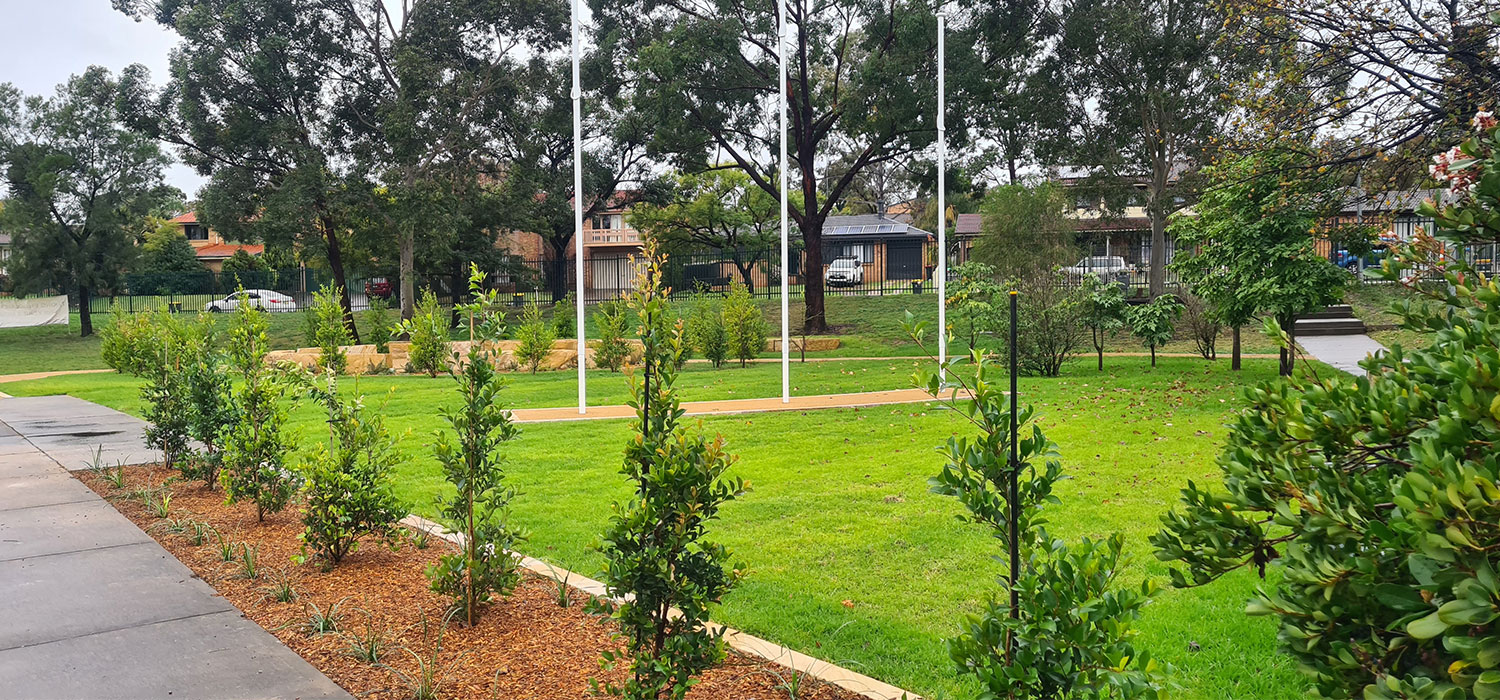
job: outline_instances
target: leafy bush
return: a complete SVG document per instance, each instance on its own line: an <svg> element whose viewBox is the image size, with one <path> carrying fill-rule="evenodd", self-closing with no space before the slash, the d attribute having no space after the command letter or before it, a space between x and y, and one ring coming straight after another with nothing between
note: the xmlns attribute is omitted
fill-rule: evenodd
<svg viewBox="0 0 1500 700"><path fill-rule="evenodd" d="M303 559L310 549L315 556L334 566L356 550L362 537L376 537L390 544L398 543L401 532L398 522L408 514L393 493L391 470L404 461L393 436L388 433L380 411L370 412L363 406L363 397L350 401L338 396L336 376L329 372L313 392L313 397L327 408L331 444L316 443L303 468L306 502L303 509Z"/></svg>
<svg viewBox="0 0 1500 700"><path fill-rule="evenodd" d="M1216 359L1216 343L1222 327L1214 310L1201 298L1188 292L1182 296L1183 319L1186 323L1189 334L1194 343L1195 350L1205 359L1211 361Z"/></svg>
<svg viewBox="0 0 1500 700"><path fill-rule="evenodd" d="M1064 364L1075 356L1084 341L1085 326L1083 320L1085 302L1082 290L1060 284L1057 277L1049 275L1020 280L1014 287L1018 292L1018 345L1015 349L1022 373L1041 376L1058 376Z"/></svg>
<svg viewBox="0 0 1500 700"><path fill-rule="evenodd" d="M758 357L764 350L768 333L768 326L745 285L738 280L731 280L730 290L723 304L722 316L729 356L739 360L743 368L750 359Z"/></svg>
<svg viewBox="0 0 1500 700"><path fill-rule="evenodd" d="M247 304L238 306L230 329L229 346L233 364L241 374L241 382L233 393L235 421L223 434L223 463L219 477L230 503L250 500L256 504L257 518L263 521L266 514L282 511L300 486L298 475L285 467L285 458L292 446L283 433L288 411L281 401L286 391L285 374L268 372L264 360L268 346L266 313Z"/></svg>
<svg viewBox="0 0 1500 700"><path fill-rule="evenodd" d="M542 312L536 303L532 303L523 313L522 322L516 333L517 341L515 356L517 363L534 374L550 357L555 336L554 327L543 316Z"/></svg>
<svg viewBox="0 0 1500 700"><path fill-rule="evenodd" d="M180 466L182 458L186 456L190 440L190 405L183 367L192 363L193 348L197 342L193 335L200 329L184 323L164 308L150 314L146 321L152 329L141 336L150 338L156 347L141 346L134 362L145 381L140 391L144 419L147 423L144 433L145 445L162 451L162 464L169 468Z"/></svg>
<svg viewBox="0 0 1500 700"><path fill-rule="evenodd" d="M1092 343L1097 355L1097 369L1102 371L1104 364L1104 348L1106 342L1123 328L1128 310L1122 285L1104 282L1094 275L1085 275L1083 283L1083 312L1081 317L1083 325L1089 329Z"/></svg>
<svg viewBox="0 0 1500 700"><path fill-rule="evenodd" d="M552 320L555 338L570 339L576 336L576 299L571 291L565 295L561 301L554 305L552 313Z"/></svg>
<svg viewBox="0 0 1500 700"><path fill-rule="evenodd" d="M595 311L595 322L599 338L593 342L594 360L597 367L606 368L615 373L630 359L631 347L625 336L628 324L625 305L616 299L598 304Z"/></svg>
<svg viewBox="0 0 1500 700"><path fill-rule="evenodd" d="M984 263L970 261L954 266L947 290L948 321L950 333L966 339L969 348L977 346L980 336L998 331L1003 324L1006 311L996 304L1004 304L1004 289L995 282L996 277L995 268Z"/></svg>
<svg viewBox="0 0 1500 700"><path fill-rule="evenodd" d="M506 484L502 447L519 433L497 395L504 385L495 370L492 355L483 342L471 345L466 361L455 375L462 402L460 406L442 411L456 438L441 430L436 435L435 450L446 478L455 490L454 496L438 500L447 527L464 535L461 551L444 556L426 572L433 590L452 599L451 613L462 617L472 626L481 608L496 594L508 595L519 582L518 561L512 551L527 535L509 524L508 503L517 495L514 488Z"/></svg>
<svg viewBox="0 0 1500 700"><path fill-rule="evenodd" d="M196 340L181 371L187 397L188 435L201 446L192 452L182 469L184 476L203 480L211 486L217 485L219 472L222 462L222 433L237 420L232 395L232 382L227 370L225 353L217 344L217 329L207 316L200 314L199 321L200 330L194 335Z"/></svg>
<svg viewBox="0 0 1500 700"><path fill-rule="evenodd" d="M1003 388L1003 382L989 357L977 349L968 360L976 367L973 380L964 380L964 373L952 370L958 358L949 360L940 372L919 371L916 383L978 428L975 437L951 437L940 450L948 460L940 474L929 480L933 493L956 497L968 512L967 519L990 530L997 541L1005 542L1006 594L983 602L979 613L966 616L958 636L948 641L948 653L962 673L974 674L988 692L983 697L1027 699L1080 698L1159 698L1171 669L1151 659L1147 651L1134 649L1132 626L1157 590L1149 578L1136 589L1121 587L1117 579L1124 572L1123 537L1117 533L1102 541L1085 540L1071 546L1047 535L1042 509L1060 503L1052 488L1063 477L1056 444L1045 437L1030 407L1021 408ZM964 391L956 396L944 390L941 373L958 382ZM908 320L909 333L921 345L924 332L921 325ZM1013 441L1009 425L1018 427Z"/></svg>
<svg viewBox="0 0 1500 700"><path fill-rule="evenodd" d="M387 353L389 349L389 342L392 336L392 329L386 300L375 296L369 300L369 309L365 315L369 328L366 335L374 345L377 353Z"/></svg>
<svg viewBox="0 0 1500 700"><path fill-rule="evenodd" d="M403 321L396 329L398 333L406 335L410 341L408 353L408 372L425 372L431 377L436 377L439 371L444 369L449 352L449 323L435 295L429 290L424 290L419 297L411 318Z"/></svg>
<svg viewBox="0 0 1500 700"><path fill-rule="evenodd" d="M718 302L702 292L695 295L691 310L685 324L686 340L717 368L721 367L728 356L728 338L721 320L722 313Z"/></svg>
<svg viewBox="0 0 1500 700"><path fill-rule="evenodd" d="M1500 354L1500 284L1452 259L1447 246L1493 240L1500 231L1500 141L1492 121L1481 134L1438 160L1434 170L1463 199L1442 210L1425 204L1421 212L1434 219L1439 238L1424 235L1385 259L1383 274L1393 281L1411 280L1411 270L1430 270L1445 277L1447 285L1418 291L1434 304L1406 303L1392 307L1406 327L1433 333L1430 346L1409 350L1398 346L1361 362L1367 374L1357 378L1340 373L1278 379L1247 392L1249 406L1237 413L1218 463L1224 482L1211 488L1188 482L1180 508L1163 517L1164 529L1153 538L1160 558L1183 566L1171 571L1175 586L1206 585L1239 568L1281 568L1280 583L1271 591L1259 591L1246 612L1278 616L1280 646L1315 683L1319 696L1389 700L1400 698L1484 699L1500 697L1500 543L1500 460L1493 445L1500 439L1500 389L1492 379Z"/></svg>
<svg viewBox="0 0 1500 700"><path fill-rule="evenodd" d="M595 598L589 604L590 611L613 618L625 643L624 651L606 651L601 655L605 669L626 662L630 671L622 683L590 681L596 691L634 700L683 697L694 682L692 677L724 658L722 631L709 629L709 611L742 579L742 569L730 565L730 551L722 545L705 541L708 525L718 517L719 507L746 491L742 480L724 478L735 458L726 452L723 438L689 434L681 422L680 402L673 385L677 374L677 359L685 342L681 324L668 325L666 296L659 284L661 269L654 241L644 246L647 262L630 301L636 313L644 349L640 379L634 373L629 384L643 431L627 444L624 471L634 490L629 501L617 505L599 548L606 560L604 579L610 598Z"/></svg>
<svg viewBox="0 0 1500 700"><path fill-rule="evenodd" d="M347 368L347 353L344 347L354 342L345 323L345 316L341 301L342 292L339 288L326 285L313 295L311 308L308 314L314 325L313 337L314 345L321 350L317 364L319 369L330 370L336 373L344 373Z"/></svg>
<svg viewBox="0 0 1500 700"><path fill-rule="evenodd" d="M1146 304L1137 305L1128 312L1128 319L1132 334L1150 349L1152 366L1156 367L1156 351L1159 346L1167 344L1174 338L1176 321L1182 313L1182 304L1173 294L1162 294Z"/></svg>
<svg viewBox="0 0 1500 700"><path fill-rule="evenodd" d="M117 300L112 302L109 310L110 322L100 330L102 358L107 366L121 373L143 376L153 364L153 357L160 355L159 329L154 322L155 315L148 313L133 314L126 312Z"/></svg>

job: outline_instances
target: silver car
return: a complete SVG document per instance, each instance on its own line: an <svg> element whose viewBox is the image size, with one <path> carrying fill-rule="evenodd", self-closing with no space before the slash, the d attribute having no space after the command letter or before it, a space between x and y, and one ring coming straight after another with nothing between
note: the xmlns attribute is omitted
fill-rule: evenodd
<svg viewBox="0 0 1500 700"><path fill-rule="evenodd" d="M851 286L863 283L863 267L857 259L845 257L836 259L829 264L825 274L825 283L829 286Z"/></svg>

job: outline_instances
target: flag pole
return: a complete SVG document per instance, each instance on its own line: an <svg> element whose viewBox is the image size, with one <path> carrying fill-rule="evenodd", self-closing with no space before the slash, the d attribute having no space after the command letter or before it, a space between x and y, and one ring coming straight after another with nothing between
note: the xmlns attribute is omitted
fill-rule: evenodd
<svg viewBox="0 0 1500 700"><path fill-rule="evenodd" d="M788 138L787 107L786 26L787 0L778 0L777 47L779 70L779 92L778 107L780 127L780 158L779 162L780 202L781 305L782 403L790 403L789 296L789 263L787 142Z"/></svg>
<svg viewBox="0 0 1500 700"><path fill-rule="evenodd" d="M938 321L938 354L941 366L945 364L947 357L946 296L947 256L945 179L946 157L945 100L945 41L946 15L941 9L937 14L937 106L936 117L937 139L937 238L938 252L936 290L939 298ZM940 369L941 374L946 375L946 369ZM946 376L940 378L946 381Z"/></svg>
<svg viewBox="0 0 1500 700"><path fill-rule="evenodd" d="M578 379L578 414L586 414L586 369L587 359L584 311L585 306L583 220L584 199L582 169L582 147L580 65L580 33L579 0L571 0L572 77L571 95L573 114L574 215L576 326L576 348Z"/></svg>

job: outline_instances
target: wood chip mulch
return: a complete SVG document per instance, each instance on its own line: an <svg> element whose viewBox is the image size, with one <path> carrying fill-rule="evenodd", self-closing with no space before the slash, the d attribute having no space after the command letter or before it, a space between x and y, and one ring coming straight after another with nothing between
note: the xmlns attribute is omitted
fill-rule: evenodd
<svg viewBox="0 0 1500 700"><path fill-rule="evenodd" d="M454 547L435 536L424 550L407 543L395 550L370 542L328 572L315 563L298 565L290 558L299 553L301 525L296 507L257 523L253 504L225 505L222 493L197 482L182 482L174 470L146 466L125 468L125 487L115 488L99 474L83 471L78 476L244 613L357 698L378 700L412 698L422 662L432 662L440 699L591 699L589 678L620 680L624 673L599 668L600 650L613 647L608 622L583 612L584 594L572 589L570 607L559 607L556 582L528 572L513 595L490 604L472 629L457 622L443 626L446 601L429 590L424 569ZM732 652L723 664L707 672L687 696L692 700L785 700L791 672L778 665ZM861 700L863 696L805 677L795 697L807 700ZM351 640L373 633L382 637L387 648L376 665L351 656ZM171 489L170 515L162 520L147 512L139 490L165 486ZM314 608L324 611L337 607L339 633L310 635L306 625ZM211 525L218 536L194 547L188 533L173 531L196 521ZM246 579L238 555L247 543L256 554L258 578ZM285 577L298 595L294 602L277 602L270 590ZM234 548L237 559L221 561L219 537Z"/></svg>

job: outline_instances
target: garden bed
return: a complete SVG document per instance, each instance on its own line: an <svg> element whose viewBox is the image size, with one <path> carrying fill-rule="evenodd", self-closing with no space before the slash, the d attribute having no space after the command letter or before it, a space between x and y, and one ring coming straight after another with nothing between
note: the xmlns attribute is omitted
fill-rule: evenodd
<svg viewBox="0 0 1500 700"><path fill-rule="evenodd" d="M301 522L293 509L257 523L253 506L224 504L222 494L197 482L176 481L176 470L146 466L124 468L124 486L116 487L100 473L82 472L79 477L242 611L346 690L361 698L411 698L426 664L442 698L589 698L589 678L619 680L624 673L599 668L599 652L613 646L608 623L583 612L584 594L571 589L569 607L560 607L557 583L528 572L514 594L490 604L475 627L443 623L446 601L429 590L423 569L453 548L448 542L432 536L423 548L407 542L395 550L369 543L329 572L313 564L298 565L290 558L299 553ZM699 700L767 700L787 697L786 683L801 681L796 697L821 700L856 700L862 696L804 677L794 679L792 670L732 652L723 664L707 673L687 697ZM149 512L140 493L165 486L171 489L170 514L162 519ZM366 641L373 632L386 646L377 664L361 660L352 653L354 643ZM312 612L337 610L338 632L317 634L307 631ZM202 544L193 544L194 523L211 525L213 532ZM247 545L255 555L255 578L247 576L243 553ZM289 586L297 595L290 603L278 600L277 589ZM225 562L220 546L232 548L233 558Z"/></svg>

